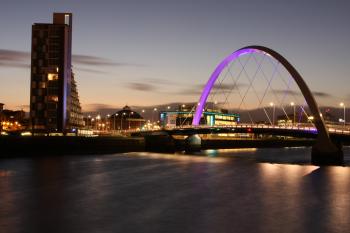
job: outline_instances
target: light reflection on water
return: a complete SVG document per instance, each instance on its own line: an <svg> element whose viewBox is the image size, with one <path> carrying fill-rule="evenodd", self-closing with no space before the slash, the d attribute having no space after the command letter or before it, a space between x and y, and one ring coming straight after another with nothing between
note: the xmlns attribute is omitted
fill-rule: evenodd
<svg viewBox="0 0 350 233"><path fill-rule="evenodd" d="M310 165L310 148L290 148L283 149L206 150L195 155L182 154L135 153L104 155L50 157L35 159L3 159L0 164L0 232L163 232L321 232L350 232L350 167L321 167ZM350 153L346 152L347 161Z"/></svg>

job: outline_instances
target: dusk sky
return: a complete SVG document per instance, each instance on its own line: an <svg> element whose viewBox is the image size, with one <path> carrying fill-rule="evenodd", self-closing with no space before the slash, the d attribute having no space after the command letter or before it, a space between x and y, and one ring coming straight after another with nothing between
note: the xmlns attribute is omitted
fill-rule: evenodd
<svg viewBox="0 0 350 233"><path fill-rule="evenodd" d="M83 110L88 111L105 106L120 107L126 104L130 105L145 106L175 102L197 101L199 96L190 92L200 85L204 85L217 64L225 57L234 51L242 47L255 44L269 47L279 52L289 60L302 75L312 91L326 93L325 97L317 99L321 105L338 105L341 100L350 105L349 79L350 75L350 1L296 0L292 1L274 0L210 0L193 1L183 0L148 0L50 1L7 1L1 0L0 15L0 80L0 102L5 103L7 108L20 109L29 104L31 25L35 23L52 23L52 12L73 12L73 67Z"/></svg>

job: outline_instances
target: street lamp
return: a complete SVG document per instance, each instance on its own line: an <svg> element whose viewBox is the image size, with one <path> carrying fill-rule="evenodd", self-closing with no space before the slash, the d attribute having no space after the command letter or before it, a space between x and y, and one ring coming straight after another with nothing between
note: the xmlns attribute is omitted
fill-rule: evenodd
<svg viewBox="0 0 350 233"><path fill-rule="evenodd" d="M167 108L169 111L171 107L169 106L167 106Z"/></svg>
<svg viewBox="0 0 350 233"><path fill-rule="evenodd" d="M90 129L89 125L91 126L91 119L91 115L88 115L87 125L88 129ZM90 123L90 124L89 124L89 123Z"/></svg>
<svg viewBox="0 0 350 233"><path fill-rule="evenodd" d="M344 103L342 102L341 101L340 106L343 107L343 122L345 128L346 122L346 107Z"/></svg>
<svg viewBox="0 0 350 233"><path fill-rule="evenodd" d="M270 106L273 107L273 111L272 124L274 127L275 123L275 106L273 102L270 102Z"/></svg>
<svg viewBox="0 0 350 233"><path fill-rule="evenodd" d="M91 121L91 128L94 129L94 126L95 118L92 118Z"/></svg>
<svg viewBox="0 0 350 233"><path fill-rule="evenodd" d="M107 114L106 117L107 118L105 122L106 127L105 128L106 130L110 130L110 123L109 125L110 118L110 114Z"/></svg>
<svg viewBox="0 0 350 233"><path fill-rule="evenodd" d="M152 122L154 122L154 114L157 110L157 108L155 108L153 109L152 118Z"/></svg>
<svg viewBox="0 0 350 233"><path fill-rule="evenodd" d="M123 117L122 117L123 116L127 115L125 114L127 113L123 112L122 116L121 116L121 125L120 123L121 127L120 129L122 130L122 121Z"/></svg>
<svg viewBox="0 0 350 233"><path fill-rule="evenodd" d="M295 124L295 104L296 103L292 102L290 104L293 108L293 127Z"/></svg>
<svg viewBox="0 0 350 233"><path fill-rule="evenodd" d="M134 113L132 110L128 115L128 130L130 130L130 114L133 115Z"/></svg>
<svg viewBox="0 0 350 233"><path fill-rule="evenodd" d="M101 118L100 114L99 113L96 117L96 121L97 129L98 131L100 129L100 125L99 121Z"/></svg>
<svg viewBox="0 0 350 233"><path fill-rule="evenodd" d="M115 132L115 130L116 126L115 128L116 124L115 125L116 116L120 115L117 113L113 115L113 128Z"/></svg>

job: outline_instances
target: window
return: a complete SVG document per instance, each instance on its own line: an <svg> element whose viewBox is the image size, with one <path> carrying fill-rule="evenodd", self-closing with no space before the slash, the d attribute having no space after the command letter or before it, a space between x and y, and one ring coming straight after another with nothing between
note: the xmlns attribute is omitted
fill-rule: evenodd
<svg viewBox="0 0 350 233"><path fill-rule="evenodd" d="M69 25L70 18L69 14L65 14L65 24L68 25Z"/></svg>
<svg viewBox="0 0 350 233"><path fill-rule="evenodd" d="M48 97L48 101L57 102L58 102L58 96L56 95L51 95L49 96Z"/></svg>
<svg viewBox="0 0 350 233"><path fill-rule="evenodd" d="M58 80L58 74L48 73L48 80L51 81Z"/></svg>
<svg viewBox="0 0 350 233"><path fill-rule="evenodd" d="M39 82L39 88L46 88L46 83L44 82Z"/></svg>

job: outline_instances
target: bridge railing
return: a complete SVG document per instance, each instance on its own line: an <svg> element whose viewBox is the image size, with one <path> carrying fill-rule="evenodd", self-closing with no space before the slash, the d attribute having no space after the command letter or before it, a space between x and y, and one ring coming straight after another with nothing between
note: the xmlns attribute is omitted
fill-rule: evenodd
<svg viewBox="0 0 350 233"><path fill-rule="evenodd" d="M295 125L277 125L257 124L248 124L240 123L242 124L230 125L214 126L202 125L194 126L190 125L186 125L174 127L169 127L165 129L173 130L172 129L176 130L187 129L199 129L218 128L242 128L263 129L261 128L268 129L281 129L295 131L317 131L316 126L315 128L313 124L304 123L300 123ZM348 128L340 128L342 127L333 128L330 124L329 126L327 125L328 130L330 133L343 134L350 135L350 129Z"/></svg>

